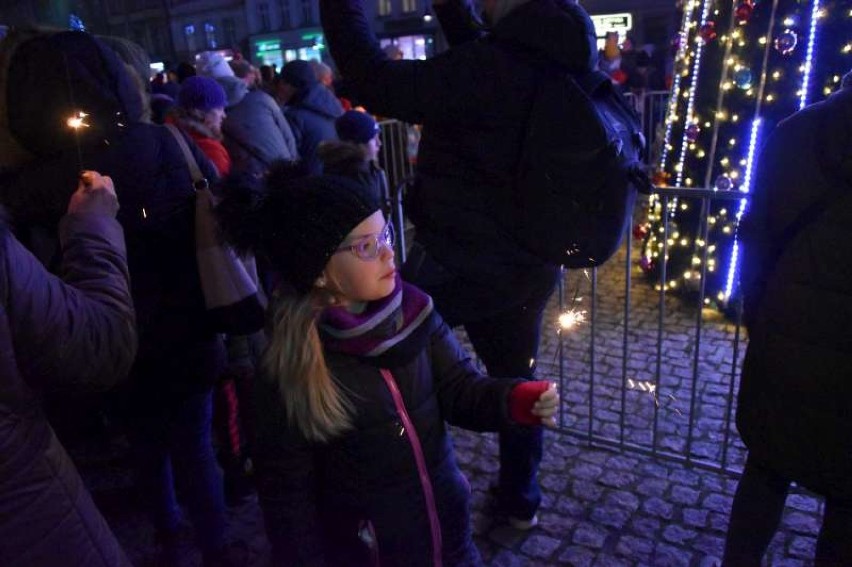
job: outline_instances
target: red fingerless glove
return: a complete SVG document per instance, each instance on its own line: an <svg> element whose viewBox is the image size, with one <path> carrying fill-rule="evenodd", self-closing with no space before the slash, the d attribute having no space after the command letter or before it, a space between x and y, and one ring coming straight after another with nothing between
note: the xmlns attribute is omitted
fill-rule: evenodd
<svg viewBox="0 0 852 567"><path fill-rule="evenodd" d="M550 383L546 381L526 381L515 386L511 391L509 397L509 416L511 420L517 424L533 426L541 425L541 418L532 414L532 409L534 404L545 391L550 387Z"/></svg>

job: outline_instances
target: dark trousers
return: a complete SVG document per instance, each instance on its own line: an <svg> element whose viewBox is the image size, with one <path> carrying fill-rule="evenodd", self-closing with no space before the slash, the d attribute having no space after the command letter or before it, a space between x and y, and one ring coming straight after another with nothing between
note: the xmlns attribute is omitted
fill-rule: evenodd
<svg viewBox="0 0 852 567"><path fill-rule="evenodd" d="M215 458L211 439L212 394L210 389L204 392L191 395L182 400L169 400L155 407L139 408L130 420L130 432L136 458L140 485L157 530L162 536L178 529L181 515L175 492L175 475L180 484L199 544L205 557L212 557L223 548L225 541L225 510L222 477Z"/></svg>
<svg viewBox="0 0 852 567"><path fill-rule="evenodd" d="M738 485L732 509L725 549L723 565L727 567L759 567L763 556L780 522L791 481L778 474L771 469L757 462L749 455L743 475ZM817 542L815 565L819 567L852 565L852 502L827 497L822 525Z"/></svg>
<svg viewBox="0 0 852 567"><path fill-rule="evenodd" d="M405 278L423 289L432 296L437 310L451 326L463 325L476 353L483 362L490 376L498 378L533 378L538 350L543 311L557 283L558 269L539 269L505 300L506 308L471 319L470 313L475 309L480 290L470 292L474 286L463 277L450 273L433 259L419 244L415 242L403 273ZM503 512L520 519L531 519L540 505L541 495L537 474L542 455L543 432L541 427L505 427L500 433L500 469L498 485L498 504Z"/></svg>

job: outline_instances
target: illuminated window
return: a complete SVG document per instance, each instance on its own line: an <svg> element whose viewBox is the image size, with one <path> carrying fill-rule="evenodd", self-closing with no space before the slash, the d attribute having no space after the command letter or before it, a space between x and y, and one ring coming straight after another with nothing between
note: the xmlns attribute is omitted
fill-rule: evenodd
<svg viewBox="0 0 852 567"><path fill-rule="evenodd" d="M378 16L387 16L391 15L392 11L392 7L391 0L378 0Z"/></svg>
<svg viewBox="0 0 852 567"><path fill-rule="evenodd" d="M209 23L205 23L204 27L205 33L205 37L207 48L212 49L216 49L218 45L216 37L216 28L213 24Z"/></svg>

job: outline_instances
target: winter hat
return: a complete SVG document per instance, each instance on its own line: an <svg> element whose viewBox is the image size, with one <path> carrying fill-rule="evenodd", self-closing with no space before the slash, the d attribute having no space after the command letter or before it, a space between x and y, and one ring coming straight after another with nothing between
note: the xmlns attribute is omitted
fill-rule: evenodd
<svg viewBox="0 0 852 567"><path fill-rule="evenodd" d="M207 111L217 108L225 108L227 105L226 95L224 90L215 79L204 76L194 76L186 79L181 86L177 101L180 106L185 109L195 109L203 111Z"/></svg>
<svg viewBox="0 0 852 567"><path fill-rule="evenodd" d="M346 177L327 175L288 180L279 185L271 177L269 193L260 206L257 222L262 248L266 253L274 268L300 295L309 292L333 255L351 231L365 219L380 209L380 205L372 194L370 187Z"/></svg>
<svg viewBox="0 0 852 567"><path fill-rule="evenodd" d="M349 110L335 120L335 128L340 140L362 144L366 144L371 140L380 132L380 128L374 119L368 113L353 110Z"/></svg>
<svg viewBox="0 0 852 567"><path fill-rule="evenodd" d="M280 76L281 80L299 90L310 87L318 82L313 68L309 62L301 60L295 60L288 63L281 69Z"/></svg>
<svg viewBox="0 0 852 567"><path fill-rule="evenodd" d="M217 52L211 51L203 52L196 56L196 67L198 74L216 78L221 77L233 77L234 73L224 56Z"/></svg>

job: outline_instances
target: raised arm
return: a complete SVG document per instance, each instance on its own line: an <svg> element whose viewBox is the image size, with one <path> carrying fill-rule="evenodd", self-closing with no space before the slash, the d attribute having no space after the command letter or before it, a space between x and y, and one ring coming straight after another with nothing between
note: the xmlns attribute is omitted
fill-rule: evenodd
<svg viewBox="0 0 852 567"><path fill-rule="evenodd" d="M428 60L389 60L379 45L363 9L363 0L320 0L322 23L331 53L342 75L352 86L358 98L371 112L413 123L423 123L425 118L438 116L450 120L475 110L479 103L470 93L473 85L485 90L498 87L490 70L477 59L477 53L469 49L451 50Z"/></svg>
<svg viewBox="0 0 852 567"><path fill-rule="evenodd" d="M9 234L3 240L3 274L7 284L6 306L16 357L23 376L32 385L60 386L78 384L96 388L108 388L125 376L135 356L136 348L135 322L130 293L123 232L114 217L118 207L111 180L89 171L73 197L60 226L62 250L62 280L51 274Z"/></svg>

